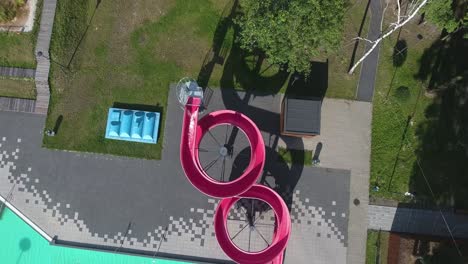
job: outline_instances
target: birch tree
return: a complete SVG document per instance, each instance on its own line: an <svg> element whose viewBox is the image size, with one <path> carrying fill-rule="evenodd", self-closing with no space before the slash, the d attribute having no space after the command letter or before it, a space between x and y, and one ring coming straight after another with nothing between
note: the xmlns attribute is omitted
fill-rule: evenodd
<svg viewBox="0 0 468 264"><path fill-rule="evenodd" d="M370 40L365 38L358 37L354 39L365 41L372 44L372 45L358 61L351 68L348 73L352 74L355 70L373 51L379 44L383 40L399 29L405 25L415 17L420 11L430 0L412 0L409 4L406 14L402 14L402 10L400 0L394 0L397 4L397 12L396 21L391 23L384 33L383 31L378 38L374 40ZM381 29L382 30L383 23L385 11L382 16ZM387 0L387 5L388 7L388 1L392 0Z"/></svg>

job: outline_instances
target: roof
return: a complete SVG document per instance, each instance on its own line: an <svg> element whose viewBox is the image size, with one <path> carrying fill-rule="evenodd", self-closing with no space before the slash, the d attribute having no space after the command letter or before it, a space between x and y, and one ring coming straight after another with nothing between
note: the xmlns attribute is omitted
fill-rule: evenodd
<svg viewBox="0 0 468 264"><path fill-rule="evenodd" d="M306 98L292 98L286 97L284 102L283 115L283 133L290 134L295 134L307 136L310 135L320 135L321 115L321 106L322 102L320 98L316 97Z"/></svg>

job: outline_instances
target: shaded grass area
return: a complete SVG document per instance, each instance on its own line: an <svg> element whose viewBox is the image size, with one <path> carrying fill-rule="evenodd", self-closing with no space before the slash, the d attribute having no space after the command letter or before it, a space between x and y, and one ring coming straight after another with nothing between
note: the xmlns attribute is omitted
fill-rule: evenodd
<svg viewBox="0 0 468 264"><path fill-rule="evenodd" d="M413 173L413 166L416 160L415 150L419 144L416 132L418 124L425 121L424 109L431 103L432 99L424 96L425 85L416 76L420 67L420 61L425 48L429 47L438 36L438 32L432 31L431 25L418 25L414 23L410 23L401 31L400 40L405 40L407 44L406 56L400 67L395 67L393 60L394 48L398 41L398 32L384 41L381 47L381 51L374 98L372 129L371 167L371 196L379 197L401 201L405 200L404 192L410 191L409 183ZM372 192L374 186L380 186L379 192ZM418 41L417 34L422 34L425 38Z"/></svg>
<svg viewBox="0 0 468 264"><path fill-rule="evenodd" d="M343 36L342 43L337 53L328 57L329 69L328 84L328 88L326 92L326 97L334 98L355 99L356 91L360 73L360 68L352 75L347 74L353 53L354 51L356 59L357 58L364 54L365 47L365 43L361 41L356 44L356 42L351 40L359 35L363 37L367 36L370 18L370 11L365 15L368 1L362 0L356 0L354 1L350 1L345 16L344 32Z"/></svg>
<svg viewBox="0 0 468 264"><path fill-rule="evenodd" d="M289 164L297 164L308 165L308 166L312 165L312 154L313 154L311 150L301 150L289 149L278 147L278 152L279 158L283 160Z"/></svg>
<svg viewBox="0 0 468 264"><path fill-rule="evenodd" d="M387 262L388 251L389 241L389 233L382 231L376 231L368 230L367 234L366 253L366 264L386 264Z"/></svg>
<svg viewBox="0 0 468 264"><path fill-rule="evenodd" d="M34 68L36 63L34 53L34 35L30 33L14 33L12 32L8 33L0 32L0 65L3 66L15 67L28 68Z"/></svg>
<svg viewBox="0 0 468 264"><path fill-rule="evenodd" d="M14 79L8 79L0 77L0 96L4 97L8 97L28 99L35 99L36 95L35 84L33 80L29 80L25 79L24 80Z"/></svg>
<svg viewBox="0 0 468 264"><path fill-rule="evenodd" d="M95 1L82 1L78 4L71 0L58 1L56 18L52 42L52 58L63 65L70 65L70 71L63 70L57 65L52 65L52 100L47 121L47 127L53 127L59 116L63 116L60 132L54 137L44 138L44 145L49 148L68 149L154 159L160 159L163 141L165 117L169 85L184 76L196 76L200 68L204 56L209 50L220 12L219 6L208 0L200 1L181 0L177 1L124 1L102 2L98 7ZM108 108L115 105L137 106L142 110L158 110L162 115L159 140L157 145L108 140L104 136Z"/></svg>
<svg viewBox="0 0 468 264"><path fill-rule="evenodd" d="M467 110L468 104L468 95L466 91L466 71L467 67L466 56L467 41L458 36L439 42L440 32L429 24L417 25L417 21L406 26L401 33L398 43L396 34L384 42L381 53L374 103L372 135L371 176L371 197L405 201L404 193L408 191L415 194L415 202L431 205L437 204L457 208L468 208L468 195L466 191L468 187L468 167L466 161L468 157L466 134L468 130ZM404 57L396 60L392 59L394 53L399 53ZM402 46L408 46L404 53L396 52ZM372 190L375 185L380 187L378 192Z"/></svg>
<svg viewBox="0 0 468 264"><path fill-rule="evenodd" d="M435 99L424 110L425 121L417 125L416 135L420 143L416 151L419 163L413 166L413 176L410 182L410 186L413 191L420 194L420 199L430 200L436 203L462 210L468 210L468 162L468 75L468 40L462 36L468 29L460 32L443 41L437 41L426 50L421 61L421 68L417 77L429 84L426 93ZM427 185L432 186L430 191Z"/></svg>
<svg viewBox="0 0 468 264"><path fill-rule="evenodd" d="M231 21L228 19L219 23L221 26L218 31L223 33L221 38L214 41L220 47L221 59L225 64L218 63L214 66L208 84L213 87L234 88L241 90L253 90L260 91L272 94L279 93L286 93L290 82L290 75L286 72L281 70L279 66L270 64L268 59L257 53L246 53L240 49L235 41L236 37L236 30ZM364 14L366 9L367 1L352 0L349 4L345 17L343 40L340 49L334 54L313 59L314 62L327 63L328 71L328 77L321 75L322 69L312 66L311 76L313 77L310 83L323 82L325 77L328 84L325 95L327 97L351 99L355 97L356 88L359 75L359 70L353 75L348 75L347 73L355 42L350 40L357 36L362 22L363 24L361 35L366 36L369 23L369 16L363 21ZM358 43L356 47L356 55L358 56L364 52L364 43ZM303 93L307 95L311 91L304 90ZM315 86L308 86L309 89L315 89Z"/></svg>
<svg viewBox="0 0 468 264"><path fill-rule="evenodd" d="M34 26L33 31L28 33L4 32L0 32L0 66L16 67L25 68L35 68L36 64L35 56L34 52L37 36L39 29L39 25L43 2L43 0L38 0L37 5Z"/></svg>

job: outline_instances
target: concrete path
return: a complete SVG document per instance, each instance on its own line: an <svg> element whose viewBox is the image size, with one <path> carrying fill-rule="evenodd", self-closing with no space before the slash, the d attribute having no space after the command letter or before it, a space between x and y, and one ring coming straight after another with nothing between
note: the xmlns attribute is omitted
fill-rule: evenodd
<svg viewBox="0 0 468 264"><path fill-rule="evenodd" d="M35 108L35 100L25 99L16 98L4 97L0 97L0 111L26 112L30 113L34 112Z"/></svg>
<svg viewBox="0 0 468 264"><path fill-rule="evenodd" d="M0 67L0 76L7 77L19 78L23 78L34 79L35 75L35 70L33 69L18 68L8 67Z"/></svg>
<svg viewBox="0 0 468 264"><path fill-rule="evenodd" d="M50 56L49 51L54 19L57 0L44 0L39 31L35 52L36 56L39 52L42 52L42 56L37 56L36 57L37 63L36 74L35 78L37 94L35 108L35 113L47 115L50 98L50 90L48 81L50 68Z"/></svg>
<svg viewBox="0 0 468 264"><path fill-rule="evenodd" d="M450 234L440 212L438 211L418 209L397 207L392 207L369 205L368 217L369 225L369 229L379 230L435 236L450 237ZM455 214L451 211L442 211L443 215L455 238L468 238L468 215Z"/></svg>
<svg viewBox="0 0 468 264"><path fill-rule="evenodd" d="M59 243L87 246L114 251L140 253L162 256L207 261L211 263L230 263L216 241L212 222L218 200L206 197L191 186L182 171L179 161L179 150L182 110L172 89L169 95L164 133L162 161L142 160L104 155L49 150L41 147L45 116L20 113L0 112L0 123L9 125L0 127L0 195L7 196L14 184L12 204L52 237L57 235ZM292 232L284 263L307 264L312 258L316 264L345 263L347 254L349 208L350 170L333 168L309 167L287 164L278 159L271 139L278 140L277 129L280 115L275 109L280 97L264 96L252 97L243 104L234 99L244 98L245 94L229 90L223 92L216 90L208 111L234 107L258 122L267 145L267 161L265 165L265 182L281 194L291 209L292 223ZM247 222L244 205L233 209L228 229L233 234L240 232L235 241L243 249L260 250L266 246L265 241L256 233L260 232L269 241L274 229L272 211L256 213L259 232L249 228L243 229ZM240 168L244 164L240 153L232 157ZM262 118L273 123L257 121Z"/></svg>
<svg viewBox="0 0 468 264"><path fill-rule="evenodd" d="M378 45L368 57L363 61L357 91L356 99L360 101L372 102L377 71L379 56L380 45ZM371 17L370 26L367 38L371 40L375 40L380 36L381 32L382 7L381 0L370 0ZM366 51L368 51L372 45L371 43L366 43Z"/></svg>
<svg viewBox="0 0 468 264"><path fill-rule="evenodd" d="M368 192L370 169L371 131L372 109L372 104L368 102L351 101L347 100L329 99L325 98L322 105L321 130L321 135L312 138L304 139L302 145L296 145L294 139L286 137L281 138L279 145L283 147L288 146L288 148L304 148L312 150L316 153L317 146L321 143L321 147L319 158L321 166L329 168L338 168L351 170L349 215L348 232L348 264L354 263L359 264L364 262L366 245ZM357 206L353 203L354 199L358 199L361 203Z"/></svg>

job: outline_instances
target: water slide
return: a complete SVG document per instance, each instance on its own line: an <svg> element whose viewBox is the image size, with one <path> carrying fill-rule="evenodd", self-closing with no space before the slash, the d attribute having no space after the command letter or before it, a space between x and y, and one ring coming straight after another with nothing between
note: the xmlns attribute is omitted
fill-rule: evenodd
<svg viewBox="0 0 468 264"><path fill-rule="evenodd" d="M279 264L283 262L283 255L290 235L291 223L288 209L282 198L270 188L255 183L263 172L265 160L265 147L261 133L253 121L241 113L228 110L223 110L210 113L198 121L198 113L201 103L201 99L197 97L189 97L185 105L181 138L180 153L180 161L186 176L193 186L208 196L222 199L217 208L214 219L215 234L220 246L227 255L236 262L244 264L263 264L270 263ZM251 149L250 161L248 166L240 177L230 182L220 182L213 179L204 171L199 159L198 148L203 137L211 128L225 124L230 124L237 127L245 133L249 142ZM241 198L259 199L269 204L275 214L277 224L274 233L271 245L261 251L255 252L247 252L235 245L230 236L227 227L228 214L232 206ZM220 154L225 151L221 145Z"/></svg>

